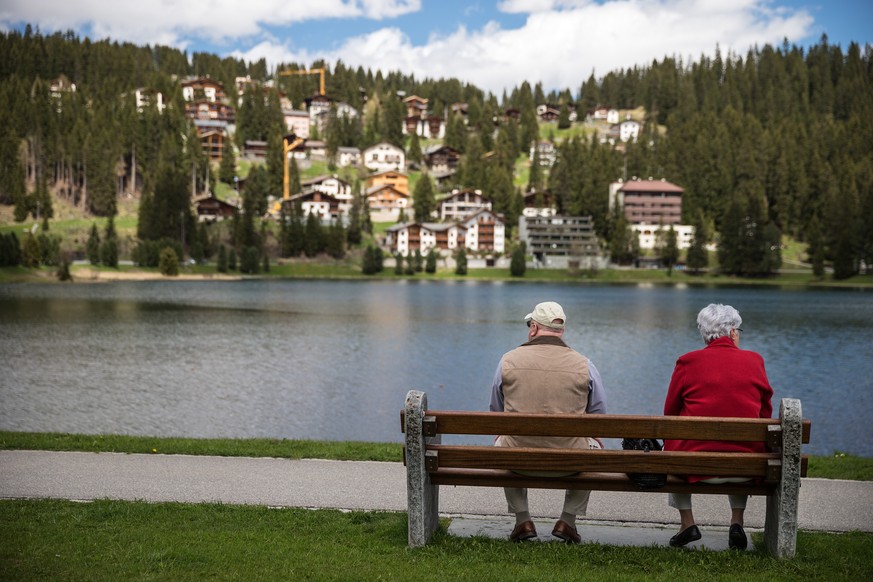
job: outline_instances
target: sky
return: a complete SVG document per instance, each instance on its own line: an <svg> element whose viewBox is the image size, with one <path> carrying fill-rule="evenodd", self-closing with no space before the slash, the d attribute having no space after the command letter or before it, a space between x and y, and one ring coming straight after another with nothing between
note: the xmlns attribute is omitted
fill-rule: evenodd
<svg viewBox="0 0 873 582"><path fill-rule="evenodd" d="M45 34L73 29L80 37L172 46L188 52L207 52L254 61L265 58L271 69L283 63L310 64L320 58L333 65L339 60L350 66L414 74L417 79L455 77L499 96L524 82L541 83L545 91L569 89L575 94L592 73L598 78L613 70L647 64L670 55L690 63L717 50L743 55L752 46L795 44L804 48L817 43L825 33L830 43L847 49L850 42L873 45L873 0L501 0L466 2L443 0L0 0L0 30L22 29L28 23Z"/></svg>

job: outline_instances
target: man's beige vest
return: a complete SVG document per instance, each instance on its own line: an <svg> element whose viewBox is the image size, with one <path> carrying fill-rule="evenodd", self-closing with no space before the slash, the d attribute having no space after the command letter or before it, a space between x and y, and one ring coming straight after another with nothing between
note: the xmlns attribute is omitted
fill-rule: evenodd
<svg viewBox="0 0 873 582"><path fill-rule="evenodd" d="M567 346L560 338L553 336L543 336L512 350L503 357L502 374L502 384L505 412L542 413L554 414L559 413L585 414L589 393L589 376L588 359ZM556 448L587 448L590 442L584 437L550 437L502 435L497 444L501 446Z"/></svg>

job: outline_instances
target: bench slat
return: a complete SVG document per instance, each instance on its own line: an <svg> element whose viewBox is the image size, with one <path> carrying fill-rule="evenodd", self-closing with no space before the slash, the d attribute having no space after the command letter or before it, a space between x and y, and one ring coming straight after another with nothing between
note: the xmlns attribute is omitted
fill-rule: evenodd
<svg viewBox="0 0 873 582"><path fill-rule="evenodd" d="M531 477L504 470L474 469L441 469L429 474L431 482L436 485L499 487L517 487L543 489L578 489L608 491L638 492L642 490L623 474L591 472L582 473L566 477ZM718 484L690 483L678 477L669 476L664 487L650 491L667 493L730 494L767 495L773 493L774 485L766 483L740 483Z"/></svg>
<svg viewBox="0 0 873 582"><path fill-rule="evenodd" d="M721 418L705 417L675 417L628 415L586 415L501 413L464 411L426 411L425 428L434 434L498 435L505 434L536 436L593 436L607 438L645 438L711 440L749 442L768 442L768 426L779 426L778 419ZM811 422L806 418L803 422L802 443L809 443Z"/></svg>
<svg viewBox="0 0 873 582"><path fill-rule="evenodd" d="M426 450L437 453L436 466L454 468L501 469L535 471L554 471L556 467L574 471L664 473L675 475L714 475L726 477L746 477L767 478L769 461L780 461L779 455L774 453L663 452L603 450L547 449L539 448L430 445Z"/></svg>

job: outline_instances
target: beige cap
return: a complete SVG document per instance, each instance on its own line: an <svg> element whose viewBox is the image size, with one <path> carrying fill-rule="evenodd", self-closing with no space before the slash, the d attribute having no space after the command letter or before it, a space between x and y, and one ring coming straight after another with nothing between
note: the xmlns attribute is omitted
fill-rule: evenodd
<svg viewBox="0 0 873 582"><path fill-rule="evenodd" d="M564 311L560 304L553 302L545 302L537 304L533 311L525 316L525 321L533 320L539 324L554 329L563 329L566 322ZM560 322L554 321L559 319Z"/></svg>

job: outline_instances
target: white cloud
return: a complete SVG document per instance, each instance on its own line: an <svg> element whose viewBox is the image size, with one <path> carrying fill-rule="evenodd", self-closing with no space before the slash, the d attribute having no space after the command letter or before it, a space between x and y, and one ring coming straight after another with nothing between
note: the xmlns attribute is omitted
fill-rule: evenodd
<svg viewBox="0 0 873 582"><path fill-rule="evenodd" d="M646 0L608 1L601 4L555 0L507 0L500 7L526 7L531 11L523 25L515 29L505 29L495 22L473 31L460 27L449 35L431 36L425 44L414 45L404 32L396 28L385 28L366 35L351 38L335 50L310 54L272 47L275 54L285 50L283 61L307 62L320 57L332 63L341 58L346 65L416 74L417 78L456 77L499 95L526 80L533 84L541 81L546 90L568 88L575 92L593 70L598 76L617 69L649 64L666 56L695 59L703 54L712 55L718 43L723 53L732 50L742 54L752 45L781 44L783 38L802 38L808 33L813 20L806 11L771 10L768 0L738 0L729 3L718 0ZM246 53L246 58L254 58L257 53L253 50ZM572 4L578 7L553 9Z"/></svg>
<svg viewBox="0 0 873 582"><path fill-rule="evenodd" d="M219 41L253 37L264 33L264 25L286 25L309 20L335 18L365 18L377 20L395 17L420 10L421 0L247 0L243 3L236 0L141 0L134 1L80 0L62 2L56 0L4 0L0 13L0 23L7 25L23 22L38 23L44 31L90 28L92 37L126 41L142 44L165 44L173 46L185 46L187 38L194 36Z"/></svg>

